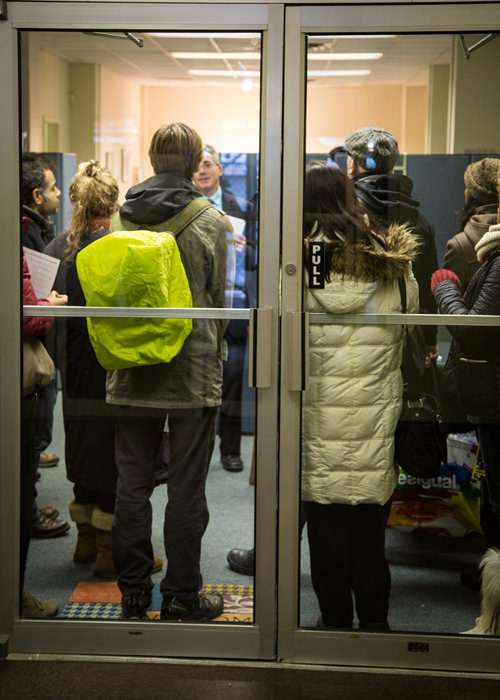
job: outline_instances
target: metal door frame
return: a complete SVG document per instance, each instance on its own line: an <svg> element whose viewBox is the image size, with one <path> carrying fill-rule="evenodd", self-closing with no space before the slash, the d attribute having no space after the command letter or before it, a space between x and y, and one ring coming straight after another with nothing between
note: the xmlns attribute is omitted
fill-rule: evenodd
<svg viewBox="0 0 500 700"><path fill-rule="evenodd" d="M0 472L0 559L3 563L0 585L0 633L9 635L9 651L14 653L92 654L187 657L273 659L276 654L276 529L277 492L278 320L279 243L281 179L283 7L270 5L134 3L121 3L119 14L115 3L27 2L9 2L7 21L0 22L0 73L3 97L0 107L0 153L1 157L0 190L3 196L0 211L3 251L0 263L2 341L0 359L0 386L2 405L0 432L0 453L2 468ZM49 621L21 620L17 614L19 549L18 545L20 432L20 338L21 316L19 223L19 128L18 29L86 29L108 30L249 31L262 31L261 128L259 305L274 311L265 353L260 352L261 337L257 339L257 363L268 363L262 375L271 376L270 387L259 390L257 400L257 464L262 466L258 471L256 490L256 616L254 625L138 624L125 622Z"/></svg>
<svg viewBox="0 0 500 700"><path fill-rule="evenodd" d="M284 138L283 187L283 247L281 385L280 414L280 453L279 528L280 538L278 575L279 591L278 659L282 661L379 667L483 671L498 671L499 639L447 635L342 633L298 628L300 562L298 541L300 484L301 392L307 360L300 351L307 328L307 314L302 314L302 200L305 133L305 77L307 33L376 33L478 31L500 29L500 5L384 5L378 2L376 6L337 5L301 6L287 7L285 16ZM366 314L364 319L335 319L337 323L384 323L392 320ZM438 325L449 325L449 319L419 316L420 321ZM391 319L396 323L413 323L409 318ZM499 319L490 321L499 326Z"/></svg>

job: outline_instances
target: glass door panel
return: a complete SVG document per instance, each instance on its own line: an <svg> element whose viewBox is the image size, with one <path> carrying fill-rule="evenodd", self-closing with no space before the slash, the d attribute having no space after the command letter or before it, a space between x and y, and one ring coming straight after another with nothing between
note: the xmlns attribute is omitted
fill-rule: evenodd
<svg viewBox="0 0 500 700"><path fill-rule="evenodd" d="M480 655L486 641L455 636L478 629L481 554L498 539L494 457L487 466L489 437L496 432L497 414L489 419L481 458L477 453L482 420L456 415L460 395L452 399L450 369L460 339L463 354L466 338L494 333L466 315L467 330L453 327L453 316L439 316L431 289L431 272L442 266L460 273L459 297L479 265L477 259L456 252L459 241L474 233L476 243L497 221L500 153L493 100L483 99L472 124L467 99L488 92L484 78L493 67L499 47L484 38L500 16L483 17L482 31L464 37L468 19L460 7L444 23L439 8L433 8L424 28L416 8L398 8L396 18L380 7L360 17L354 8L296 8L287 13L287 69L301 81L286 80L285 117L304 138L285 141L285 242L285 269L305 269L305 274L284 276L284 332L282 425L282 460L295 465L294 481L282 485L282 527L291 549L300 548L295 559L285 546L282 563L289 575L281 581L283 655L301 659L381 663L384 653L391 663L462 668L485 667L494 658ZM398 281L403 269L393 265L394 256L403 262L416 238L420 246L412 261L413 277L407 279L408 311L421 311L411 322L423 325L424 392L442 398L441 413L453 408L443 427L448 452L434 478L414 478L396 463L393 437L401 410L402 384L400 366L403 316ZM303 356L290 361L290 342L303 343ZM473 175L478 173L486 189L479 194ZM300 178L291 163L304 166ZM473 304L469 286L465 310ZM482 321L500 326L497 318ZM463 655L452 653L463 644ZM425 659L411 652L426 651ZM442 659L448 644L450 657ZM290 559L296 568L290 576Z"/></svg>
<svg viewBox="0 0 500 700"><path fill-rule="evenodd" d="M277 237L269 235L279 218L267 195L259 195L268 176L279 186L279 175L260 144L276 142L266 108L281 78L270 87L268 33L280 14L266 7L257 9L252 22L237 8L226 7L217 31L206 31L207 24L190 25L178 8L126 8L127 21L109 28L110 8L65 6L61 15L48 5L26 16L23 4L14 9L8 40L13 46L19 32L23 147L20 159L11 164L21 172L22 236L25 289L35 286L31 296L23 295L25 335L40 352L39 335L54 359L57 374L48 386L31 388L22 399L21 474L30 473L31 485L21 480L22 536L27 554L23 593L13 646L27 650L40 644L31 633L35 619L44 648L58 649L64 637L69 648L83 650L91 630L108 629L102 640L108 653L127 650L127 626L139 624L142 653L179 653L197 656L266 656L273 652L274 567L265 565L275 557L267 531L261 553L262 520L273 519L275 493L265 485L272 479L272 459L264 458L276 437L274 425L276 386L272 341L276 331L276 293ZM43 152L45 122L58 122L61 153ZM212 637L234 633L234 645ZM35 305L38 298L53 304L48 308ZM270 265L266 273L258 263L265 258ZM29 522L36 477L36 502ZM260 588L259 569L267 572Z"/></svg>

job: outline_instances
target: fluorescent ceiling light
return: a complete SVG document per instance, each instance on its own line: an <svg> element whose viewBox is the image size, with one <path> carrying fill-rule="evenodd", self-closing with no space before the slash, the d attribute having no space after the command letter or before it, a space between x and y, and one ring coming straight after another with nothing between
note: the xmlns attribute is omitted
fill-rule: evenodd
<svg viewBox="0 0 500 700"><path fill-rule="evenodd" d="M171 56L178 59L213 60L253 60L255 61L260 60L260 52L217 52L213 51L211 52L171 52Z"/></svg>
<svg viewBox="0 0 500 700"><path fill-rule="evenodd" d="M306 73L308 77L344 77L365 76L370 75L371 71L367 69L354 69L350 70L346 69L347 70L310 70Z"/></svg>
<svg viewBox="0 0 500 700"><path fill-rule="evenodd" d="M201 76L224 77L222 76L233 77L242 77L244 78L259 77L260 73L259 71L247 70L229 70L219 69L221 70L213 69L190 69L189 72L192 75Z"/></svg>
<svg viewBox="0 0 500 700"><path fill-rule="evenodd" d="M383 57L383 53L369 52L371 53L337 53L309 52L307 58L311 61L339 61L362 60L377 60Z"/></svg>
<svg viewBox="0 0 500 700"><path fill-rule="evenodd" d="M190 69L189 73L196 76L217 77L239 77L246 78L259 77L261 72L251 70L197 69ZM367 69L340 69L338 70L309 70L307 73L308 77L337 77L366 76L372 72Z"/></svg>
<svg viewBox="0 0 500 700"><path fill-rule="evenodd" d="M228 32L215 31L213 32L147 32L142 34L147 36L173 38L193 38L191 39L202 38L229 39L260 39L260 33Z"/></svg>
<svg viewBox="0 0 500 700"><path fill-rule="evenodd" d="M322 39L326 40L335 38L336 39L385 39L396 38L397 35L389 34L369 34L365 35L349 34L343 34L339 35L331 34L326 35L309 35L309 39Z"/></svg>

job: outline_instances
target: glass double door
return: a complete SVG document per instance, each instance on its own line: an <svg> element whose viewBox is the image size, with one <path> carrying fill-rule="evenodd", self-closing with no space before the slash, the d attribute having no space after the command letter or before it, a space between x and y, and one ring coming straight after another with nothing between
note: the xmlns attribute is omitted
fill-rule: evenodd
<svg viewBox="0 0 500 700"><path fill-rule="evenodd" d="M6 235L2 279L8 305L2 347L2 460L2 509L6 521L0 549L9 566L0 613L12 651L264 659L380 666L493 670L498 649L495 639L459 636L479 613L479 593L462 587L459 574L473 572L485 546L479 524L480 484L485 467L478 454L475 426L457 415L447 437L448 457L439 476L424 483L395 470L391 457L365 447L378 441L371 403L382 416L399 401L396 366L402 327L409 324L396 301L380 306L353 293L341 268L339 287L328 273L314 290L309 236L320 233L322 208L311 204L311 172L336 179L339 227L350 213L385 237L387 202L398 203L394 224L427 222L429 250L425 265L415 266L421 317L409 319L425 327L430 365L444 366L453 337L453 318L438 318L428 287L432 271L443 263L449 237L461 229L455 212L464 207L464 170L478 199L471 215L487 230L499 205L491 184L499 145L494 125L495 103L486 78L495 67L496 41L471 49L500 23L495 6L420 7L285 7L280 4L191 6L190 4L9 3L9 19L1 25L2 76L10 99L3 104L2 154L9 165L0 175L7 203L0 214ZM136 229L149 229L154 264L165 255L163 233L193 198L209 206L176 233L188 296L178 300L127 296L135 276L104 262L109 240L131 240ZM26 441L36 423L27 419L34 404L39 439L35 448L36 498L23 587L44 606L52 598L59 609L54 618L43 619L21 594L23 554L16 545L22 513ZM24 305L24 335L57 337L52 351L57 371L50 390L22 391L19 326ZM134 346L135 360L109 359L141 331L173 338L171 356L137 361L138 354L155 348ZM143 621L124 613L124 596L153 585ZM19 298L20 237L36 295ZM189 601L219 601L218 615L189 616ZM391 176L381 180L377 137L382 128ZM189 468L203 481L196 500L178 473ZM54 287L69 303L48 308L35 303ZM53 224L41 246L27 239L41 219ZM138 478L145 518L133 509ZM177 619L167 608L173 597L185 604ZM348 198L368 191L361 214ZM367 126L366 132L345 149L347 136ZM42 158L40 183L30 153ZM362 277L367 295L380 280ZM114 280L106 301L98 288ZM477 332L496 319L476 319ZM59 264L58 274L47 281L50 267ZM16 203L23 204L21 228Z"/></svg>

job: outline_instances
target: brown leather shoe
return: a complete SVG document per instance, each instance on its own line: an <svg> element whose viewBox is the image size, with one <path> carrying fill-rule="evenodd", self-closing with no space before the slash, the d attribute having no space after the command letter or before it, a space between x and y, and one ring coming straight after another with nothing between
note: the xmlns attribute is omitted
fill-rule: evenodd
<svg viewBox="0 0 500 700"><path fill-rule="evenodd" d="M58 604L53 600L42 601L29 592L24 589L22 596L22 617L30 619L45 619L53 617L58 613Z"/></svg>
<svg viewBox="0 0 500 700"><path fill-rule="evenodd" d="M45 468L50 467L56 467L59 462L59 457L55 453L49 452L42 452L39 457L39 467Z"/></svg>
<svg viewBox="0 0 500 700"><path fill-rule="evenodd" d="M43 511L37 510L33 523L31 537L35 539L43 539L59 537L67 533L71 526L66 521L59 517L53 518L48 517Z"/></svg>

